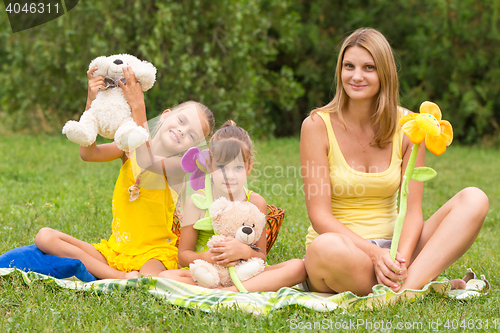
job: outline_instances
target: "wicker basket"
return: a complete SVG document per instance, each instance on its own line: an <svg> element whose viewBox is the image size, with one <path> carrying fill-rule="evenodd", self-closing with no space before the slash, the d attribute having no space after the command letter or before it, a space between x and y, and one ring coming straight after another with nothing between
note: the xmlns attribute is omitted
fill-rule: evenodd
<svg viewBox="0 0 500 333"><path fill-rule="evenodd" d="M270 253L269 252L277 238L278 234L284 218L284 209L267 204L268 212L267 224L266 235L266 241L267 239L266 248L266 253ZM179 239L181 231L181 226L179 217L174 212L174 217L173 221L172 230L178 237L176 245L178 247L179 243Z"/></svg>

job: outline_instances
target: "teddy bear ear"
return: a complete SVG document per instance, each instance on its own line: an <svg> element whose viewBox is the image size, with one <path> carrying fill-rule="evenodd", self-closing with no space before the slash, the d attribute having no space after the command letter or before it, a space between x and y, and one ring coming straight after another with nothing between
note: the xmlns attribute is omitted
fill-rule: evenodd
<svg viewBox="0 0 500 333"><path fill-rule="evenodd" d="M261 212L258 208L258 207L254 205L251 203L249 203L251 208L249 214L249 215L253 216L256 225L254 228L257 235L260 235L267 224L267 220L266 215Z"/></svg>
<svg viewBox="0 0 500 333"><path fill-rule="evenodd" d="M222 197L213 202L210 207L210 212L213 219L216 219L228 208L231 203L232 202L227 199L228 198Z"/></svg>
<svg viewBox="0 0 500 333"><path fill-rule="evenodd" d="M98 69L93 73L94 78L95 77L100 76L106 76L109 66L109 62L106 56L100 56L91 61L90 66L89 64L89 69L95 67L96 65Z"/></svg>
<svg viewBox="0 0 500 333"><path fill-rule="evenodd" d="M147 91L154 85L156 77L156 73L157 71L155 67L150 62L144 61L139 61L133 68L136 78L140 83L143 91Z"/></svg>
<svg viewBox="0 0 500 333"><path fill-rule="evenodd" d="M125 60L128 66L131 66L134 72L136 79L141 85L142 90L144 91L148 90L154 85L156 76L156 68L150 63L146 61L142 61L136 57L132 55L128 54L121 54L120 56Z"/></svg>
<svg viewBox="0 0 500 333"><path fill-rule="evenodd" d="M137 66L137 65L141 61L134 56L129 54L119 54L115 56L119 57L122 61L123 60L125 65L132 66L132 67Z"/></svg>

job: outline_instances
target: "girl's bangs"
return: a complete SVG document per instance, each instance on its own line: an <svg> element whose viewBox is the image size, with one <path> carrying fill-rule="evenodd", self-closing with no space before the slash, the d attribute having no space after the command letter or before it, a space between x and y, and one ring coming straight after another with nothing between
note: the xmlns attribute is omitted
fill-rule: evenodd
<svg viewBox="0 0 500 333"><path fill-rule="evenodd" d="M231 141L211 142L209 148L212 159L213 162L225 165L229 163L237 158L243 158L242 148L240 146L239 142L235 140L229 140Z"/></svg>

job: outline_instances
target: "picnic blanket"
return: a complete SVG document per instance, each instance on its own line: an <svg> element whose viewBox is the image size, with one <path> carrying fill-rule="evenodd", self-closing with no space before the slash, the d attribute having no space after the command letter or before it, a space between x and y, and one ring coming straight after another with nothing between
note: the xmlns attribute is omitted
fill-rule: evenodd
<svg viewBox="0 0 500 333"><path fill-rule="evenodd" d="M86 283L73 279L59 279L39 273L22 271L15 268L0 268L0 276L5 276L18 272L22 275L23 280L28 284L38 281L45 283L53 284L65 289L96 291L100 292L125 291L134 288L141 288L154 296L164 300L171 304L187 308L203 310L207 312L216 311L222 307L236 308L255 314L267 314L274 310L295 305L317 311L331 311L337 309L347 310L352 308L361 309L369 309L395 301L403 295L413 300L423 297L431 292L436 292L451 299L463 299L487 294L490 288L488 281L482 275L479 279L470 269L466 277L468 287L464 290L450 290L449 280L444 277L440 277L435 281L429 283L421 290L406 290L401 293L397 294L385 286L377 285L373 287L373 295L361 297L357 296L350 292L333 295L302 291L296 288L282 288L276 292L261 292L241 293L198 287L163 278L145 278L122 280L111 279L91 281Z"/></svg>

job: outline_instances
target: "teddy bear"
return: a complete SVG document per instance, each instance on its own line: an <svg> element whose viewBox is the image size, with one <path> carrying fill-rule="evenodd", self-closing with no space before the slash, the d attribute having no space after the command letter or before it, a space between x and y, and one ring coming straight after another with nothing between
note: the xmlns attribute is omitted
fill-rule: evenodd
<svg viewBox="0 0 500 333"><path fill-rule="evenodd" d="M106 87L99 90L94 101L92 101L90 108L83 113L79 121L69 120L63 128L62 133L66 135L68 139L82 146L88 146L95 142L97 134L115 141L120 150L133 150L147 141L149 135L146 129L137 125L133 120L131 110L117 81L126 83L123 74L122 67L131 66L137 80L141 85L142 90L146 91L153 86L156 76L156 68L149 62L140 60L134 56L127 54L118 54L116 55L98 57L90 63L89 69L97 66L97 70L93 73L94 77L101 76L105 78Z"/></svg>
<svg viewBox="0 0 500 333"><path fill-rule="evenodd" d="M210 238L207 245L210 248L216 243L227 237L235 238L257 250L255 244L261 236L263 230L266 226L266 216L253 204L249 202L231 201L224 197L221 197L213 202L210 207L210 214L212 218L212 224L215 235ZM189 265L192 278L201 286L207 288L214 288L220 286L228 287L234 284L231 278L228 268L215 264L208 263L204 260L198 259ZM240 281L244 281L262 272L265 267L264 261L260 258L255 257L247 260L242 260L234 266L235 271Z"/></svg>

